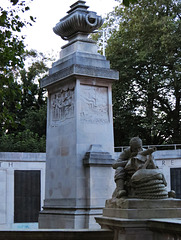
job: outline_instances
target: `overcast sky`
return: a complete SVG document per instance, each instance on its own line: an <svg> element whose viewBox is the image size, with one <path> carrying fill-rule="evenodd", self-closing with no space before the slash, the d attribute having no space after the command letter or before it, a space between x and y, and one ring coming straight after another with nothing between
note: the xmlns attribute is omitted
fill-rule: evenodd
<svg viewBox="0 0 181 240"><path fill-rule="evenodd" d="M49 52L49 53L53 50L55 53L60 51L62 46L67 42L61 40L61 38L55 34L52 29L59 21L63 17L67 14L68 9L69 10L71 5L77 1L77 0L33 0L30 5L30 10L27 14L36 17L36 23L33 24L33 27L29 27L24 30L23 33L26 37L26 43L29 49L35 49L41 52ZM105 17L107 13L113 10L114 6L116 6L116 0L86 0L86 4L90 7L88 10L97 12L98 15ZM7 3L7 0L1 0L1 3Z"/></svg>

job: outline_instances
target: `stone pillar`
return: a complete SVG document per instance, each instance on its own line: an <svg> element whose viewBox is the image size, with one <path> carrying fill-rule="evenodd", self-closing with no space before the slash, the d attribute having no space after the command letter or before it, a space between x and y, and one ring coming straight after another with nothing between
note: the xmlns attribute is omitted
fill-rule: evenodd
<svg viewBox="0 0 181 240"><path fill-rule="evenodd" d="M68 44L63 47L58 61L54 63L49 72L49 76L42 80L41 86L47 88L48 92L47 135L46 176L45 189L45 199L43 209L40 213L39 218L39 228L88 228L95 227L94 217L101 214L106 200L114 189L114 185L113 178L114 172L110 166L112 163L112 157L114 144L113 137L112 102L112 82L118 79L118 73L110 69L109 63L104 56L97 53L97 49L95 43L91 40L87 38L87 35L102 24L102 19L93 12L88 11L84 1L78 1L72 5L68 15L59 22L54 29L56 33L65 39L69 40ZM86 152L89 156L90 150L97 153L98 159L94 159L93 170L92 169L92 162L87 157ZM96 191L103 193L98 197ZM99 180L103 181L101 186Z"/></svg>

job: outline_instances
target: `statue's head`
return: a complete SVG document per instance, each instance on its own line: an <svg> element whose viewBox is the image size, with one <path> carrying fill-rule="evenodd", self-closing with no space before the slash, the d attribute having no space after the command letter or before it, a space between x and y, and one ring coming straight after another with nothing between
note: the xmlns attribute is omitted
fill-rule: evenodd
<svg viewBox="0 0 181 240"><path fill-rule="evenodd" d="M141 150L142 148L142 140L138 137L133 137L130 141L129 145L130 143L131 152L137 152Z"/></svg>

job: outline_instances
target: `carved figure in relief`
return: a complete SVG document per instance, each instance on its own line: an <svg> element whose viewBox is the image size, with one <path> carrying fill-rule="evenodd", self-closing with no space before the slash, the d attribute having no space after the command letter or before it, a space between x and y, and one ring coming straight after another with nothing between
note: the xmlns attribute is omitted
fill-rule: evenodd
<svg viewBox="0 0 181 240"><path fill-rule="evenodd" d="M59 112L60 105L58 101L59 98L58 98L56 94L55 94L53 99L52 100L52 110L53 108L52 117L53 115L52 119L55 120L60 119L60 110Z"/></svg>
<svg viewBox="0 0 181 240"><path fill-rule="evenodd" d="M115 174L116 189L113 194L113 198L131 197L142 198L164 198L168 197L168 193L166 189L166 182L164 176L157 167L152 154L156 150L155 148L143 149L142 145L142 141L139 137L135 137L130 140L130 146L121 153L117 161L113 164L113 168L116 169Z"/></svg>
<svg viewBox="0 0 181 240"><path fill-rule="evenodd" d="M74 105L73 98L74 92L73 90L75 89L66 89L68 90L63 90L60 92L56 94L52 95L52 121L61 121L66 119L72 116L73 116L74 109Z"/></svg>
<svg viewBox="0 0 181 240"><path fill-rule="evenodd" d="M108 107L107 88L105 87L98 87L94 86L81 85L81 110L80 117L81 115L81 120L92 122L103 123L108 121Z"/></svg>

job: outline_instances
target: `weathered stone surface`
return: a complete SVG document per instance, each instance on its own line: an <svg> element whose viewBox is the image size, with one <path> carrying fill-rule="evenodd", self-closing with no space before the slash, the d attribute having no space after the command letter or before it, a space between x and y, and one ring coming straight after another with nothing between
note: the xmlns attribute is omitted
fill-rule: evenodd
<svg viewBox="0 0 181 240"><path fill-rule="evenodd" d="M102 212L100 208L84 208L83 206L79 207L71 207L64 204L64 207L59 205L57 206L50 206L48 210L47 206L46 206L44 211L40 214L39 219L39 228L42 229L76 229L89 228L87 227L86 226L86 222L90 229L98 229L98 227L94 219L95 216L101 216L101 212Z"/></svg>
<svg viewBox="0 0 181 240"><path fill-rule="evenodd" d="M176 219L170 218L168 219L153 219L149 220L147 224L149 229L153 232L153 239L156 240L174 239L179 240L181 239L181 219Z"/></svg>
<svg viewBox="0 0 181 240"><path fill-rule="evenodd" d="M62 49L60 53L60 59L65 57L75 52L84 52L88 54L97 54L97 47L95 43L85 36L85 38L83 42L82 39L82 34L79 38L79 34L74 40L74 38L67 44L63 46L62 45Z"/></svg>
<svg viewBox="0 0 181 240"><path fill-rule="evenodd" d="M104 80L105 81L109 80L112 81L117 80L118 78L118 74L117 72L113 70L103 69L104 68L100 69L95 67L88 66L90 67L86 67L82 65L76 65L72 65L71 66L64 69L56 72L54 74L47 76L49 77L44 78L42 82L41 83L41 87L48 87L62 80L62 81L66 79L74 79L75 77L79 78L80 77L84 77L86 80L89 76L89 79L95 79L99 78Z"/></svg>
<svg viewBox="0 0 181 240"><path fill-rule="evenodd" d="M159 209L160 207L163 208L171 208L169 207L176 208L180 208L181 206L181 200L179 199L168 199L170 198L158 200L146 199L133 199L121 198L119 199L112 199L106 200L106 208L132 209Z"/></svg>
<svg viewBox="0 0 181 240"><path fill-rule="evenodd" d="M181 217L181 200L179 199L164 199L160 200L134 199L115 199L113 200L111 199L106 201L106 206L103 210L103 216L107 217L111 217L131 219L141 219L160 218L177 218Z"/></svg>
<svg viewBox="0 0 181 240"><path fill-rule="evenodd" d="M106 59L104 56L96 54L89 54L82 51L83 52L76 51L63 58L62 58L56 62L52 65L52 69L49 70L49 73L52 74L56 72L71 66L74 64L85 66L85 67L88 66L99 68L105 68L110 70L110 62L106 60Z"/></svg>
<svg viewBox="0 0 181 240"><path fill-rule="evenodd" d="M147 221L143 220L133 219L125 219L106 217L96 217L96 221L100 224L103 229L110 229L114 231L114 240L154 240L152 231L148 229L147 225Z"/></svg>
<svg viewBox="0 0 181 240"><path fill-rule="evenodd" d="M156 219L126 219L110 217L96 217L96 221L100 224L102 228L106 229L110 229L114 231L114 240L146 240L144 239L151 240L158 240L175 239L180 240L181 238L181 222L180 218Z"/></svg>
<svg viewBox="0 0 181 240"><path fill-rule="evenodd" d="M84 165L90 166L91 165L97 165L95 166L102 165L107 165L112 166L114 160L112 158L111 154L107 152L104 152L101 145L99 144L94 144L92 145L91 145L90 149L85 155L84 160L83 158Z"/></svg>
<svg viewBox="0 0 181 240"><path fill-rule="evenodd" d="M169 208L160 208L159 210L151 209L108 209L104 208L103 212L103 216L110 217L122 218L127 219L141 219L160 218L180 218L181 216L181 208L177 209Z"/></svg>

